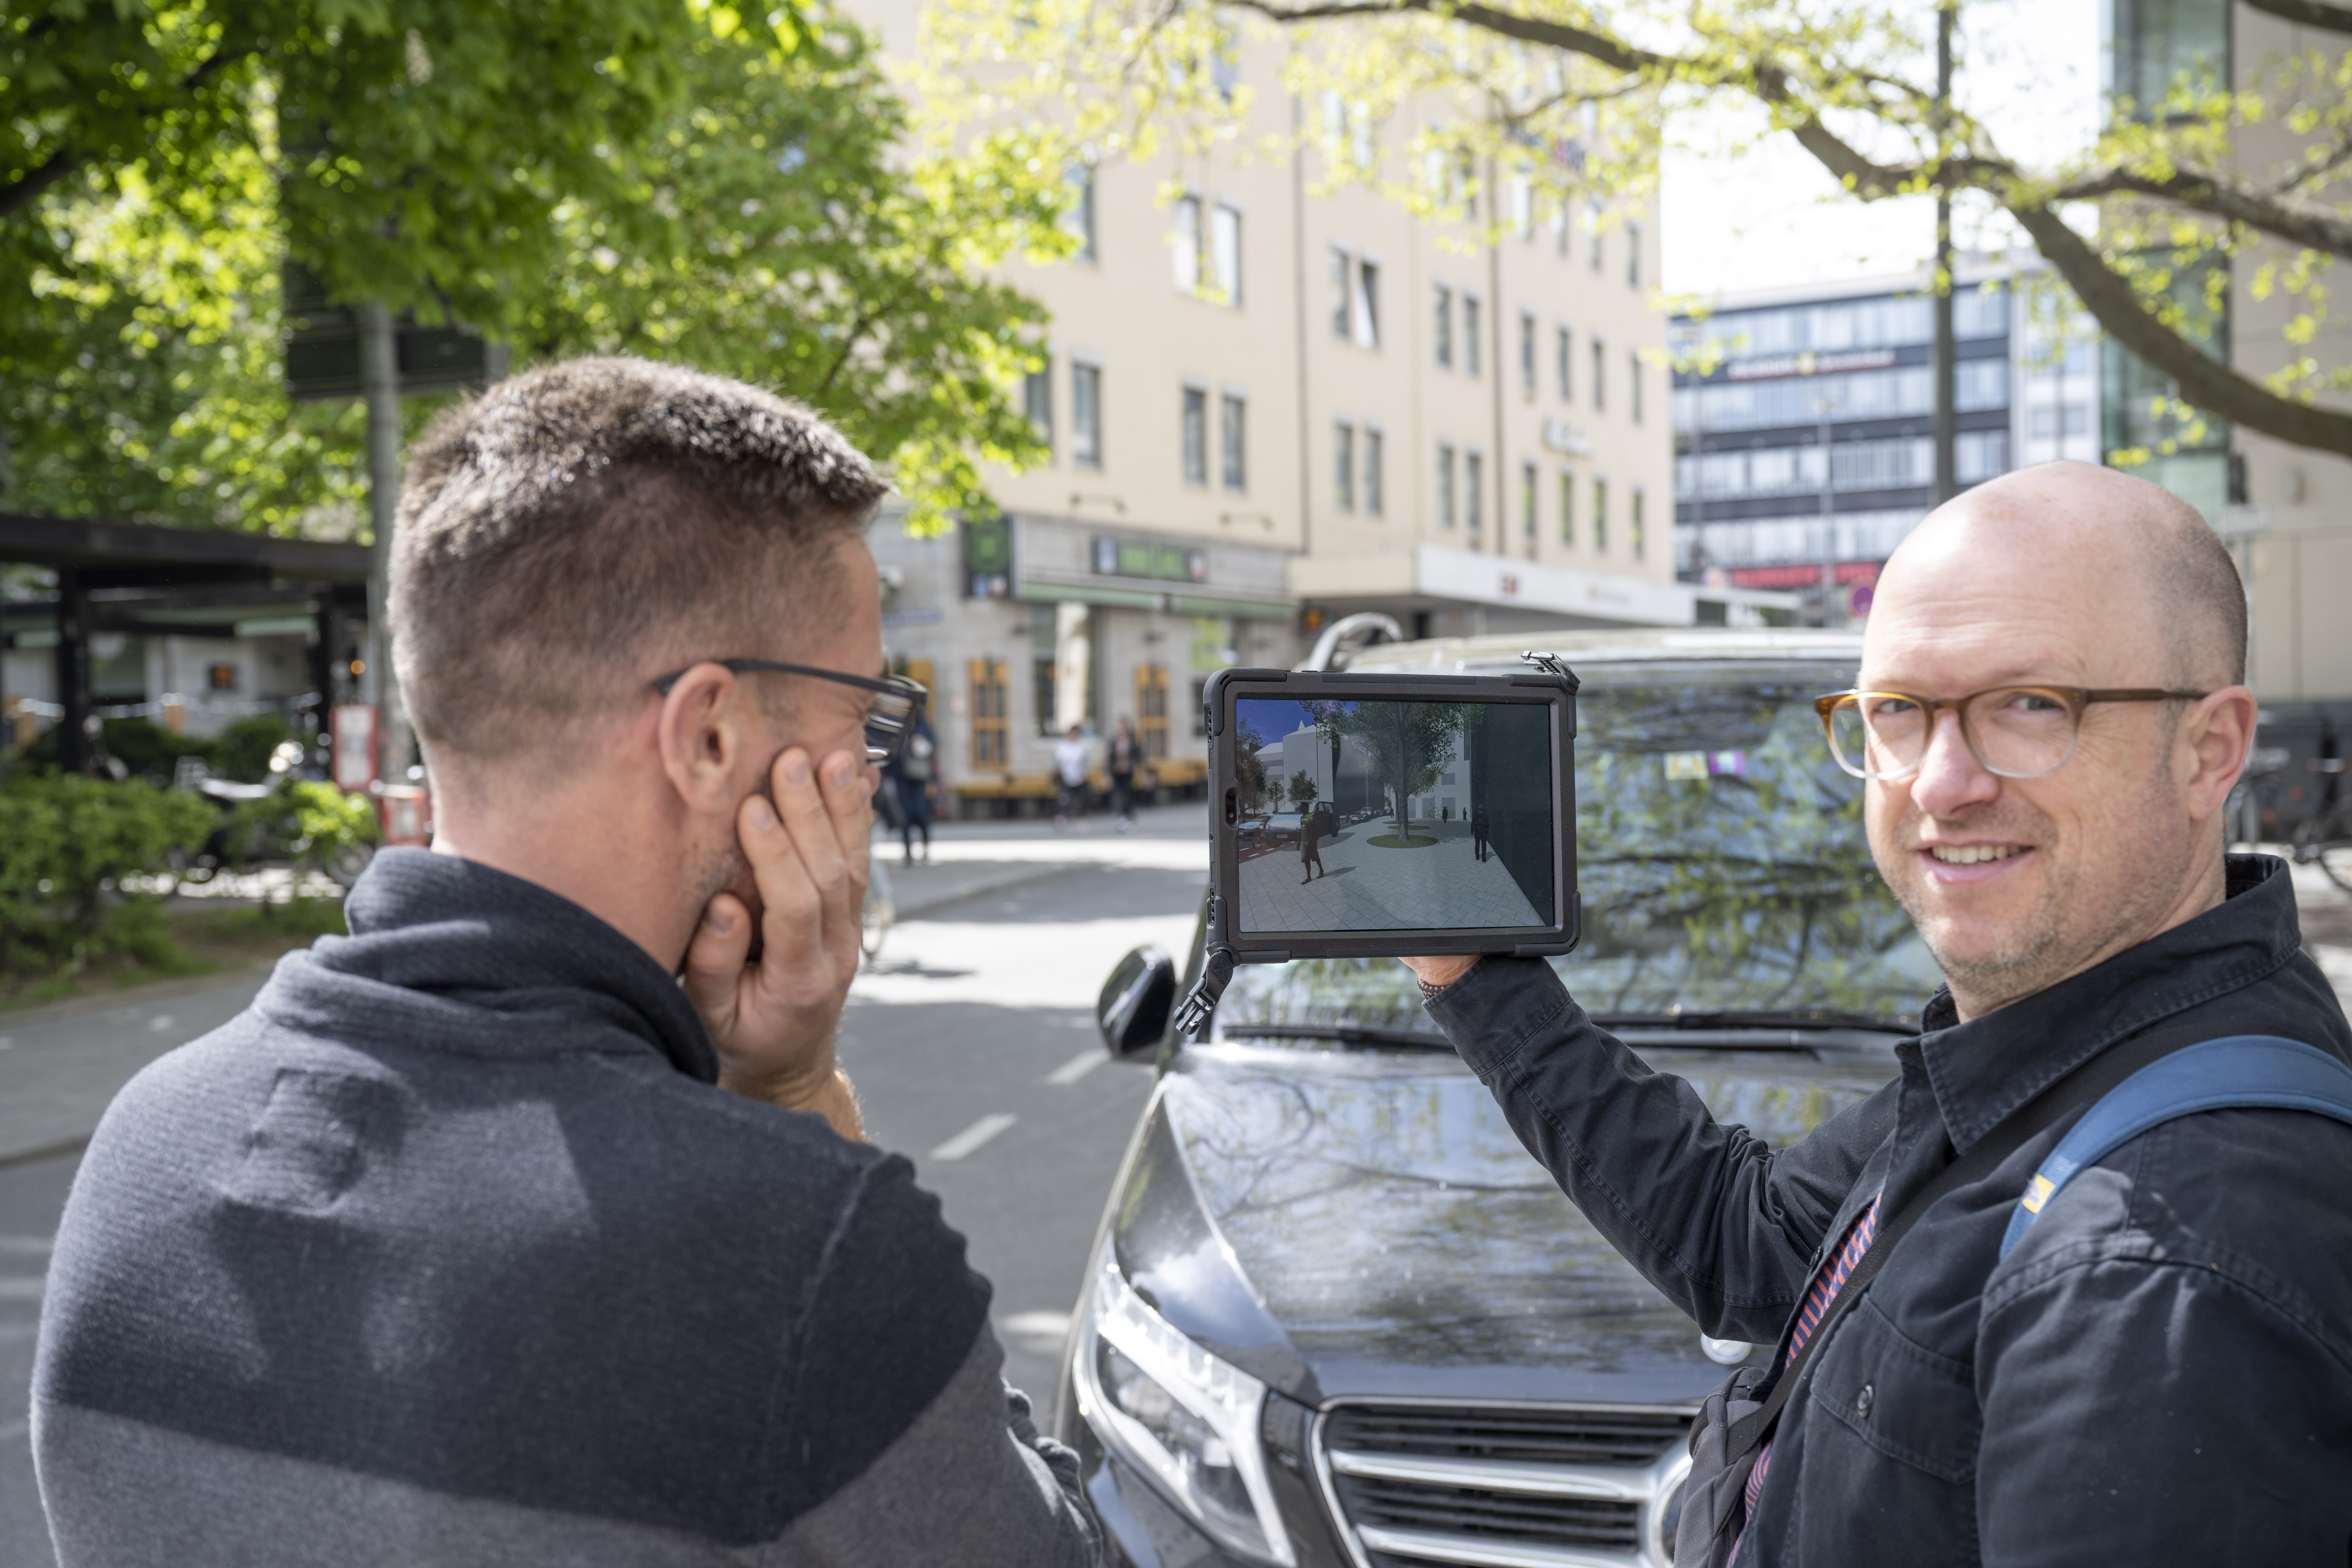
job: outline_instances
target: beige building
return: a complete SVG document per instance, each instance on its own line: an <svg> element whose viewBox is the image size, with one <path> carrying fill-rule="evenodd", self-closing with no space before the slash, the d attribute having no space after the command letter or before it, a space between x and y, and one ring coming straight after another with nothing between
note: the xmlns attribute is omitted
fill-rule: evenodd
<svg viewBox="0 0 2352 1568"><path fill-rule="evenodd" d="M1202 776L1198 692L1216 668L1294 665L1329 619L1359 609L1388 612L1412 635L1725 619L1730 600L1778 604L1778 596L1682 586L1673 574L1673 457L1664 318L1650 302L1658 268L1656 219L1647 211L1604 227L1591 212L1548 211L1526 184L1488 175L1478 199L1501 203L1507 238L1488 247L1477 223L1425 224L1363 188L1317 195L1325 173L1313 153L1285 159L1162 157L1077 172L1079 256L1047 268L1014 263L1006 275L1053 311L1046 367L1027 384L1028 408L1054 447L1049 464L991 478L1005 518L933 542L877 529L877 546L895 584L885 620L893 652L934 686L947 781L965 801L1042 796L1054 736L1075 721L1097 737L1128 717L1169 784ZM1237 72L1256 91L1247 142L1286 134L1309 112L1281 88L1282 44L1244 45ZM917 0L867 0L855 8L897 53L914 47ZM1389 124L1380 145L1397 157L1417 128Z"/></svg>

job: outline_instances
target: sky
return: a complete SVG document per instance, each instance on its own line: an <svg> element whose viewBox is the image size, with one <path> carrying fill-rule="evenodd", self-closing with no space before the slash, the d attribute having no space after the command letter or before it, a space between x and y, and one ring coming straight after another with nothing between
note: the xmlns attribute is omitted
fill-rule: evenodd
<svg viewBox="0 0 2352 1568"><path fill-rule="evenodd" d="M1927 259L1935 242L1932 198L1907 198L1866 205L1840 196L1834 183L1787 134L1759 135L1760 115L1712 111L1676 117L1662 172L1663 286L1667 294L1705 300L1724 290L1828 284L1906 271ZM1963 103L1986 121L2004 153L2038 165L2086 143L2096 130L2101 0L1970 0L1963 13L1957 85ZM1956 211L1956 241L1966 247L2030 251L2012 227L1988 226L1984 208Z"/></svg>

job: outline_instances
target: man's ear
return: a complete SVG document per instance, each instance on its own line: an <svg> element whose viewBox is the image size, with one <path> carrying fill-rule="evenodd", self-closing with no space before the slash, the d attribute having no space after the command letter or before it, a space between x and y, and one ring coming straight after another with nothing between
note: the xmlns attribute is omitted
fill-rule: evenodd
<svg viewBox="0 0 2352 1568"><path fill-rule="evenodd" d="M740 794L734 782L752 739L748 730L750 720L739 681L733 673L713 662L691 667L669 690L656 719L656 739L666 775L688 810L731 818Z"/></svg>
<svg viewBox="0 0 2352 1568"><path fill-rule="evenodd" d="M2190 705L2179 730L2183 754L2180 761L2192 815L2201 819L2221 810L2243 770L2254 737L2258 717L2258 701L2249 688L2240 685L2222 688Z"/></svg>

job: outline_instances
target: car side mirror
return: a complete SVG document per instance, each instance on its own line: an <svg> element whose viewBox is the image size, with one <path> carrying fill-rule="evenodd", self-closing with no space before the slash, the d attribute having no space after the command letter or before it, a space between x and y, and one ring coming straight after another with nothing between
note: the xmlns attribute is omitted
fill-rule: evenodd
<svg viewBox="0 0 2352 1568"><path fill-rule="evenodd" d="M1168 951L1153 943L1135 948L1118 963L1102 990L1096 1009L1097 1021L1107 1049L1115 1060L1141 1060L1154 1055L1166 1036L1179 983L1174 962Z"/></svg>

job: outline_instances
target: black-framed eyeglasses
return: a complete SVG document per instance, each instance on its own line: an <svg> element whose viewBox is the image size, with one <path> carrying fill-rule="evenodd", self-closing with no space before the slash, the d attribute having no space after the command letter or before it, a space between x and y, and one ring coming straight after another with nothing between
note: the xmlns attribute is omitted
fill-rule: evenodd
<svg viewBox="0 0 2352 1568"><path fill-rule="evenodd" d="M887 764L899 754L923 713L929 694L924 685L902 676L870 677L791 663L751 658L698 660L717 665L733 673L763 672L786 673L823 679L868 691L876 695L864 724L867 762L877 766ZM665 696L694 666L657 679L654 684L656 691Z"/></svg>
<svg viewBox="0 0 2352 1568"><path fill-rule="evenodd" d="M1859 689L1825 695L1813 701L1836 763L1853 776L1893 783L1911 776L1924 762L1939 709L1953 710L1969 751L1989 771L2002 777L2031 778L2053 773L2070 761L2078 744L2084 712L2097 703L2201 700L2210 693L2160 689L2095 689L2020 685L1990 689L1956 699L1930 699L1897 692Z"/></svg>

